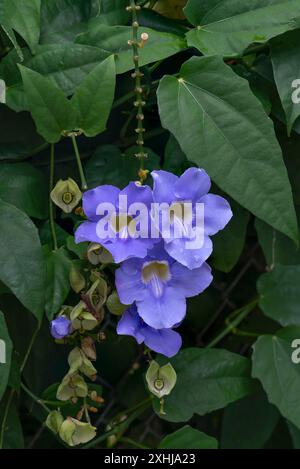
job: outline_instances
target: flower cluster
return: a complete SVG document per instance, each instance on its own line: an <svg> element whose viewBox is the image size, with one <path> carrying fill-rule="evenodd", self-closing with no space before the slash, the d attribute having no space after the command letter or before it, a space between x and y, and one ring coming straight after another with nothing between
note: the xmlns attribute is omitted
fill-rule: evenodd
<svg viewBox="0 0 300 469"><path fill-rule="evenodd" d="M152 171L154 184L152 189L148 186L132 182L123 190L107 185L88 191L83 195L83 210L88 220L81 224L74 235L77 243L88 241L102 246L111 253L115 262L122 265L116 270L116 287L121 303L129 306L119 321L117 329L118 334L132 335L140 343L144 342L150 349L170 357L176 354L181 346L181 337L174 329L180 325L186 315L186 299L202 293L212 282L211 270L206 261L211 254L213 247L210 237L224 228L232 217L230 206L224 198L210 193L211 181L205 170L190 168L180 178L166 171ZM65 330L69 326L61 320L56 326L59 335L61 329ZM156 207L160 206L160 214L157 218ZM199 213L203 215L199 224Z"/></svg>

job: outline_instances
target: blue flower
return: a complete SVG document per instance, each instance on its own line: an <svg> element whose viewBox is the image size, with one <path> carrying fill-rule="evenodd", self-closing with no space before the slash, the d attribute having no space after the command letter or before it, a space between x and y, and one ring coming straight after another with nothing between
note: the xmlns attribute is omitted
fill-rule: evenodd
<svg viewBox="0 0 300 469"><path fill-rule="evenodd" d="M116 187L109 185L100 186L92 190L85 192L83 196L83 210L89 221L82 223L77 230L75 234L75 239L76 243L87 241L98 243L105 247L112 255L116 264L124 260L133 256L141 258L146 256L148 249L152 248L157 239L151 239L150 232L151 205L153 201L152 191L149 186L143 186L137 183L131 182L125 189L121 190ZM138 204L142 204L145 210L139 210Z"/></svg>
<svg viewBox="0 0 300 469"><path fill-rule="evenodd" d="M166 203L174 209L173 214L167 206L164 210L168 210L169 217L174 227L182 228L182 236L172 236L172 231L164 229L159 219L157 225L165 242L165 248L169 255L182 264L190 269L194 269L200 267L208 258L211 255L213 247L210 237L215 234L226 226L232 217L232 212L229 203L223 198L217 195L208 193L211 186L211 181L208 175L204 170L196 168L189 168L180 178L169 172L163 171L153 171L152 175L154 182L153 195L155 203L160 204ZM204 219L202 218L202 226L197 230L197 207L201 206L204 210ZM186 213L184 224L182 223L184 206L188 202L190 205L190 213ZM193 248L190 247L188 242L197 239L197 233L202 235L198 245L195 242Z"/></svg>
<svg viewBox="0 0 300 469"><path fill-rule="evenodd" d="M64 316L60 316L51 322L51 335L56 339L62 339L70 334L71 330L71 321L67 318Z"/></svg>
<svg viewBox="0 0 300 469"><path fill-rule="evenodd" d="M126 335L133 336L139 344L143 343L152 350L168 357L171 357L177 354L181 347L182 343L181 335L171 329L155 329L147 325L141 318L138 313L135 305L133 305L127 310L126 310L118 324L117 329L117 333L120 335Z"/></svg>
<svg viewBox="0 0 300 469"><path fill-rule="evenodd" d="M167 254L163 247L163 243L159 242L148 254L144 259L132 258L123 262L121 266L116 272L116 286L120 300L124 304L129 304L136 303L139 316L143 319L146 324L156 329L169 329L175 326L181 322L185 316L186 312L186 298L196 296L205 290L210 284L212 280L211 268L205 263L192 271L176 261Z"/></svg>

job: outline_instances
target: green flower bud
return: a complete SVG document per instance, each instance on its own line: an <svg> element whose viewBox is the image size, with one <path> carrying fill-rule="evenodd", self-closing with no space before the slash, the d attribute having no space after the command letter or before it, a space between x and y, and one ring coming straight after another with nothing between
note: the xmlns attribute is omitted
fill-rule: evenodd
<svg viewBox="0 0 300 469"><path fill-rule="evenodd" d="M118 316L121 316L125 311L128 307L128 305L121 304L117 291L114 291L108 298L106 303L107 307L111 314Z"/></svg>
<svg viewBox="0 0 300 469"><path fill-rule="evenodd" d="M59 400L63 401L67 401L75 397L86 397L88 394L88 389L87 385L84 380L79 374L75 373L68 373L63 379L61 384L59 385L56 396Z"/></svg>
<svg viewBox="0 0 300 469"><path fill-rule="evenodd" d="M85 279L78 269L73 265L72 265L69 276L70 284L72 289L77 293L78 293L82 290L83 290L86 284Z"/></svg>
<svg viewBox="0 0 300 469"><path fill-rule="evenodd" d="M146 379L150 392L156 396L161 399L165 396L170 394L176 384L177 378L176 372L170 363L161 367L159 365L156 361L151 361L150 365L146 374Z"/></svg>
<svg viewBox="0 0 300 469"><path fill-rule="evenodd" d="M112 257L111 253L102 246L99 244L95 243L91 243L89 247L87 252L87 256L89 261L92 265L98 265L99 263L108 264L114 263L113 257Z"/></svg>
<svg viewBox="0 0 300 469"><path fill-rule="evenodd" d="M74 330L84 330L88 331L92 330L97 326L99 322L96 317L85 309L86 308L83 302L80 302L72 311L70 315L70 319L72 322L72 326Z"/></svg>
<svg viewBox="0 0 300 469"><path fill-rule="evenodd" d="M92 440L96 435L96 428L91 425L92 424L81 422L73 418L69 417L62 424L59 433L60 438L71 447L86 443Z"/></svg>
<svg viewBox="0 0 300 469"><path fill-rule="evenodd" d="M77 371L79 371L91 379L97 374L97 371L90 361L85 355L83 351L78 347L75 347L70 353L68 358L68 362L70 366L70 373L74 373Z"/></svg>
<svg viewBox="0 0 300 469"><path fill-rule="evenodd" d="M46 425L50 430L56 434L60 432L59 431L63 422L63 417L59 411L55 410L49 413L45 423L46 423Z"/></svg>
<svg viewBox="0 0 300 469"><path fill-rule="evenodd" d="M65 213L71 213L73 209L77 206L82 197L82 194L78 186L74 180L70 178L67 180L62 180L58 181L51 193L51 198L54 204L61 208Z"/></svg>

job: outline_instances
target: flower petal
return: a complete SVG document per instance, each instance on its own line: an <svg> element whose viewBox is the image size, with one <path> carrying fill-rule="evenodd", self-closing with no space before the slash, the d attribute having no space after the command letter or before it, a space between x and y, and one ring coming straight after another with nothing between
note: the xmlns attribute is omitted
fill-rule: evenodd
<svg viewBox="0 0 300 469"><path fill-rule="evenodd" d="M98 243L102 244L104 240L101 240L98 236L96 232L97 224L96 222L91 222L88 221L84 222L79 226L75 232L75 243L79 244L79 243L88 241Z"/></svg>
<svg viewBox="0 0 300 469"><path fill-rule="evenodd" d="M170 358L178 353L182 345L182 339L179 333L176 332L171 329L165 329L157 330L149 326L145 326L143 331L145 338L144 342L150 349L158 353L160 353Z"/></svg>
<svg viewBox="0 0 300 469"><path fill-rule="evenodd" d="M213 235L224 228L228 223L233 215L229 203L224 198L217 195L211 194L206 194L199 202L204 204L204 227L206 235Z"/></svg>
<svg viewBox="0 0 300 469"><path fill-rule="evenodd" d="M118 269L115 274L116 280L116 286L121 303L125 304L132 304L134 301L143 299L145 295L145 287L142 282L141 273L141 268L138 268L138 264L136 264L136 260L132 259L124 263L121 268Z"/></svg>
<svg viewBox="0 0 300 469"><path fill-rule="evenodd" d="M99 216L96 215L98 205L101 203L108 203L116 206L118 201L118 197L120 193L120 189L114 186L110 185L104 185L88 191L83 194L83 210L88 219L95 221L99 219Z"/></svg>
<svg viewBox="0 0 300 469"><path fill-rule="evenodd" d="M174 200L174 189L175 185L178 180L178 177L171 173L163 170L153 171L151 174L154 181L153 194L154 202L161 203L165 202L171 204Z"/></svg>
<svg viewBox="0 0 300 469"><path fill-rule="evenodd" d="M212 252L213 248L212 242L208 236L205 236L203 246L199 249L188 249L187 244L188 240L183 238L178 238L171 241L172 242L165 243L165 248L169 255L179 262L181 264L189 268L190 269L194 269L199 267L208 259Z"/></svg>
<svg viewBox="0 0 300 469"><path fill-rule="evenodd" d="M182 321L186 313L186 301L184 297L178 295L175 289L166 286L164 293L160 298L155 298L148 289L142 300L137 300L136 303L139 314L146 324L156 329L160 329L171 328Z"/></svg>
<svg viewBox="0 0 300 469"><path fill-rule="evenodd" d="M195 202L209 192L211 186L211 182L210 178L206 172L202 169L196 168L189 168L178 180L175 185L174 191L177 198L188 201Z"/></svg>
<svg viewBox="0 0 300 469"><path fill-rule="evenodd" d="M204 291L211 283L213 279L210 266L205 262L201 267L191 270L184 266L176 262L172 267L171 272L172 278L168 286L175 288L177 292L183 296L187 297L191 297L196 296Z"/></svg>
<svg viewBox="0 0 300 469"><path fill-rule="evenodd" d="M138 314L135 306L131 308L124 312L124 313L117 326L117 334L122 335L128 335L134 337L139 344L143 343L145 337L142 332L144 328L140 327L142 322Z"/></svg>

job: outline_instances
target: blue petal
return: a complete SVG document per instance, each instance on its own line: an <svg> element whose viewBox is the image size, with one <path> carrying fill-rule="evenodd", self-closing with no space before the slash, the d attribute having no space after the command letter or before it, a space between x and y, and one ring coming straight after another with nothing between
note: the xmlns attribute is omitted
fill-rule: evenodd
<svg viewBox="0 0 300 469"><path fill-rule="evenodd" d="M146 288L142 281L141 274L141 262L135 259L131 259L123 263L123 265L117 270L115 274L115 278L116 286L120 300L124 304L132 304L134 301L143 299L146 293Z"/></svg>
<svg viewBox="0 0 300 469"><path fill-rule="evenodd" d="M134 337L140 345L144 340L144 336L142 332L141 320L139 317L135 306L134 306L125 311L117 326L117 333L120 335L128 335Z"/></svg>
<svg viewBox="0 0 300 469"><path fill-rule="evenodd" d="M158 353L160 353L170 358L178 353L182 345L182 339L179 333L176 332L171 329L165 329L157 330L152 328L148 326L145 326L143 331L145 338L144 342L150 349Z"/></svg>
<svg viewBox="0 0 300 469"><path fill-rule="evenodd" d="M199 268L210 256L212 252L213 248L212 242L209 237L206 236L204 239L204 245L199 249L188 249L186 244L188 240L183 238L178 238L171 241L172 242L165 243L165 248L169 255L179 262L181 264L191 269Z"/></svg>
<svg viewBox="0 0 300 469"><path fill-rule="evenodd" d="M208 194L198 201L204 204L204 230L207 235L213 235L224 228L228 223L232 217L232 212L229 203L224 198L217 195L212 194Z"/></svg>
<svg viewBox="0 0 300 469"><path fill-rule="evenodd" d="M171 269L171 273L172 277L170 283L169 281L169 286L174 288L177 292L183 296L187 297L191 297L196 296L203 292L211 284L213 277L211 273L211 269L208 264L204 263L201 267L191 270L184 266L178 263L174 263Z"/></svg>
<svg viewBox="0 0 300 469"><path fill-rule="evenodd" d="M176 197L180 199L188 201L195 202L209 192L211 186L211 182L210 178L206 172L202 169L196 168L189 168L180 178L176 183L174 189Z"/></svg>
<svg viewBox="0 0 300 469"><path fill-rule="evenodd" d="M88 219L95 221L99 219L96 213L98 205L101 203L109 203L116 207L120 191L117 187L110 185L104 185L88 191L83 194L83 210Z"/></svg>
<svg viewBox="0 0 300 469"><path fill-rule="evenodd" d="M161 171L153 171L151 174L154 181L153 194L155 202L160 203L165 202L170 204L175 200L174 189L175 185L179 178L172 173L160 170Z"/></svg>

